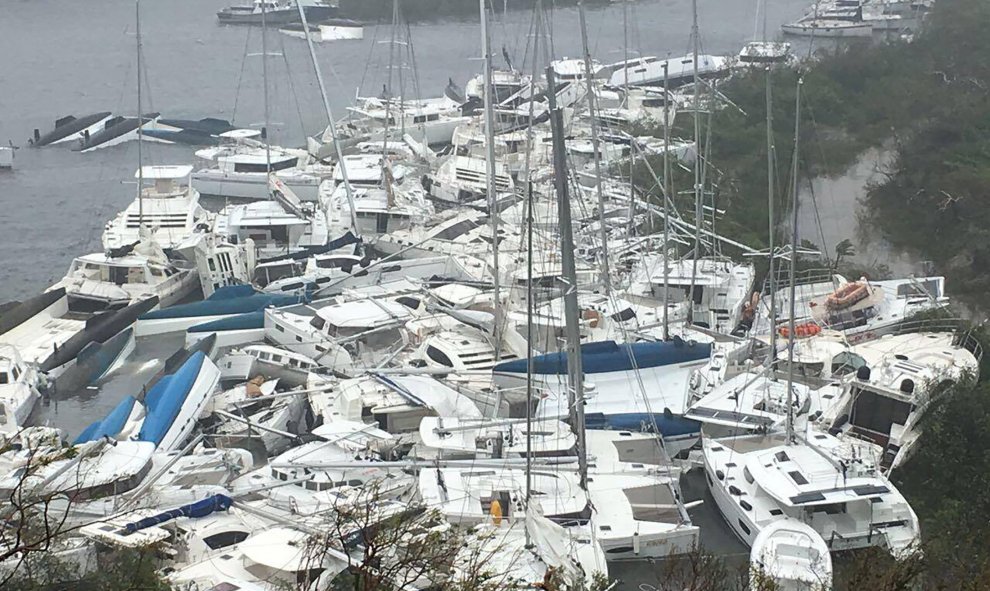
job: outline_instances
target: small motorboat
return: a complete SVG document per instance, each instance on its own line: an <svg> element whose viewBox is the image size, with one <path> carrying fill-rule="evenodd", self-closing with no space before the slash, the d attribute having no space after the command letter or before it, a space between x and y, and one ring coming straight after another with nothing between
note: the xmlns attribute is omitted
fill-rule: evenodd
<svg viewBox="0 0 990 591"><path fill-rule="evenodd" d="M828 546L823 538L810 526L793 518L786 518L771 523L761 530L753 544L750 557L751 577L774 581L774 589L789 591L832 590L832 561Z"/></svg>
<svg viewBox="0 0 990 591"><path fill-rule="evenodd" d="M315 23L309 23L308 28L301 23L295 23L280 27L279 32L288 36L302 39L306 38L307 33L313 42L324 42L340 40L359 40L364 38L364 26L362 22L346 19L330 19Z"/></svg>
<svg viewBox="0 0 990 591"><path fill-rule="evenodd" d="M299 22L300 18L298 9L295 2L288 0L256 0L250 5L244 5L227 7L217 12L218 22L222 24L271 25ZM317 1L310 0L301 3L307 19L315 21L328 18L336 11L336 7Z"/></svg>

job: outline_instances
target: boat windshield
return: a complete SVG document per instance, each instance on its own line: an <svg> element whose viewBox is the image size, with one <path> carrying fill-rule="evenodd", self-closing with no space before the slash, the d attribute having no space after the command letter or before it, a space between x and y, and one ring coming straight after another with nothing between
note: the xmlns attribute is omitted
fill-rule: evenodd
<svg viewBox="0 0 990 591"><path fill-rule="evenodd" d="M107 282L119 285L147 282L146 271L144 266L113 265L84 261L77 261L73 266L72 275L79 276L96 281Z"/></svg>

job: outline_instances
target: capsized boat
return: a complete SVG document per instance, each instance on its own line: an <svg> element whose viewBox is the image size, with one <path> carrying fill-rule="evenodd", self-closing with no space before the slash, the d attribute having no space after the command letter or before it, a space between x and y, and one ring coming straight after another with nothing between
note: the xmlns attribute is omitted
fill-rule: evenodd
<svg viewBox="0 0 990 591"><path fill-rule="evenodd" d="M111 116L111 112L99 112L77 117L70 115L57 119L53 130L45 134L40 134L39 130L35 129L33 137L28 142L33 147L39 147L78 140L99 130Z"/></svg>

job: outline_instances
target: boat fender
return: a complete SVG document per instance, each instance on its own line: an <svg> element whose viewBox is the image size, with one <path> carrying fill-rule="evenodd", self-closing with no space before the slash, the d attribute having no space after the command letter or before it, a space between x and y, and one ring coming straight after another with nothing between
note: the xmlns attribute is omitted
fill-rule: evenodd
<svg viewBox="0 0 990 591"><path fill-rule="evenodd" d="M496 499L492 501L490 511L490 512L494 526L500 526L502 521L503 513L500 501Z"/></svg>

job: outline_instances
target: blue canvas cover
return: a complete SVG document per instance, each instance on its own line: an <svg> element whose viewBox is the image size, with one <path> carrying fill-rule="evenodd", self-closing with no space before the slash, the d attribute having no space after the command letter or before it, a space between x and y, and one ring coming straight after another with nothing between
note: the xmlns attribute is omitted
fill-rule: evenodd
<svg viewBox="0 0 990 591"><path fill-rule="evenodd" d="M125 531L131 533L166 522L179 517L186 517L197 518L204 517L218 511L225 511L233 504L233 500L228 496L220 494L216 494L196 502L181 506L175 509L142 519L125 525Z"/></svg>
<svg viewBox="0 0 990 591"><path fill-rule="evenodd" d="M677 338L665 342L646 342L626 344L619 344L613 341L605 341L583 344L581 348L582 363L584 374L590 374L637 370L684 363L708 358L711 353L711 344L690 343ZM539 375L563 375L567 373L567 352L556 352L533 357L533 373ZM518 359L496 365L492 371L499 373L514 373L525 374L527 370L527 359Z"/></svg>

